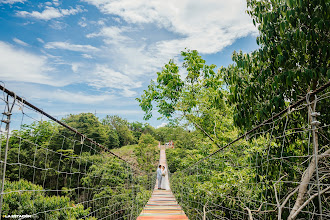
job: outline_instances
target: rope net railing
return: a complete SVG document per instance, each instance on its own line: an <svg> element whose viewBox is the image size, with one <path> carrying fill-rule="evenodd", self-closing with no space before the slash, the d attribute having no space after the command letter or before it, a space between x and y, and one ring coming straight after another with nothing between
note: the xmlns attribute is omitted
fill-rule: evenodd
<svg viewBox="0 0 330 220"><path fill-rule="evenodd" d="M222 148L195 163L189 165L186 169L178 171L171 176L171 188L180 204L183 208L189 219L317 219L330 219L330 164L329 160L330 154L330 114L330 88L324 88L320 91L307 94L299 103L265 122L261 125ZM324 109L324 105L329 107Z"/></svg>
<svg viewBox="0 0 330 220"><path fill-rule="evenodd" d="M63 219L135 219L139 214L151 195L155 182L155 175L138 171L127 162L104 147L63 123L49 118L46 113L2 87L0 106L3 112L0 124L0 146L1 198L0 203L1 217L6 218Z"/></svg>

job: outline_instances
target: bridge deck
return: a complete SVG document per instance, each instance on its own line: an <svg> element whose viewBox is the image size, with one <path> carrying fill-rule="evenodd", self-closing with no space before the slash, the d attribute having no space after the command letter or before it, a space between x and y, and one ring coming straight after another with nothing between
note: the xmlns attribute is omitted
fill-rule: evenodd
<svg viewBox="0 0 330 220"><path fill-rule="evenodd" d="M141 213L137 220L150 220L155 219L159 220L172 219L182 219L187 220L188 218L178 204L171 190L158 190L157 183L151 197ZM162 146L160 152L160 164L167 166L166 159L165 148L166 147Z"/></svg>

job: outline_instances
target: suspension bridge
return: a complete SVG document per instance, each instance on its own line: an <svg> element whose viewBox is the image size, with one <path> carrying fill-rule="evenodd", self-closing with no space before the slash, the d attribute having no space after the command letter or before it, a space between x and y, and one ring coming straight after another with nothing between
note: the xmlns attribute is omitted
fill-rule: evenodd
<svg viewBox="0 0 330 220"><path fill-rule="evenodd" d="M154 220L167 219L188 219L181 208L178 204L171 190L167 189L159 190L158 187L158 180L155 186L154 191L151 197L140 215L136 220L149 220L156 219ZM161 146L159 164L168 167L167 164L166 159L165 146Z"/></svg>
<svg viewBox="0 0 330 220"><path fill-rule="evenodd" d="M205 157L194 159L182 169L170 174L170 190L156 190L156 174L143 172L126 160L99 143L42 110L3 86L0 86L2 92L1 105L3 109L0 130L1 193L0 204L0 213L3 219L23 218L40 219L179 219L314 219L330 219L330 166L329 162L330 150L329 109L321 109L317 108L330 102L329 82L315 90L301 95L301 98L284 109L240 136L227 140L222 144L216 143L220 149L209 151ZM161 148L159 164L166 164L165 148Z"/></svg>

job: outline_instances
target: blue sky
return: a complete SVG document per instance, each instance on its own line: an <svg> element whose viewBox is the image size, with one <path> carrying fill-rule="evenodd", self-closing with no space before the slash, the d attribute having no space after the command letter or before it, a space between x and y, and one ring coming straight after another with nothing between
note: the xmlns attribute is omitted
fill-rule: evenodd
<svg viewBox="0 0 330 220"><path fill-rule="evenodd" d="M6 87L52 115L60 118L71 113L94 112L101 118L108 114L117 114L131 121L142 121L143 114L135 98L140 96L151 80L167 61L174 58L180 64L179 53L186 48L195 49L199 51L208 64L214 63L219 67L231 64L231 55L234 50L252 51L257 48L256 42L257 30L253 25L250 17L245 12L247 3L243 0L182 0L178 1L172 0L163 1L155 0L82 0L78 1L66 0L33 1L29 0L0 0L0 80L5 83ZM154 119L148 122L156 127L164 122Z"/></svg>

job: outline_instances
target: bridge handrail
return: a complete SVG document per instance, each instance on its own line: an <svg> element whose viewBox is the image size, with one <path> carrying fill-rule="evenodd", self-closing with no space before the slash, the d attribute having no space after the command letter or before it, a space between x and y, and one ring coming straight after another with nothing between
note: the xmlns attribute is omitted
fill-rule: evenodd
<svg viewBox="0 0 330 220"><path fill-rule="evenodd" d="M34 110L45 116L59 124L77 134L83 138L83 140L86 140L95 145L106 151L112 155L123 161L129 165L132 169L141 173L142 171L137 169L129 162L118 155L114 153L109 149L105 147L97 142L86 136L74 128L59 120L54 117L41 109L32 104L23 98L17 95L12 91L9 90L2 85L0 83L0 90L1 90L6 93L10 96L33 109Z"/></svg>
<svg viewBox="0 0 330 220"><path fill-rule="evenodd" d="M189 168L194 166L198 164L216 154L240 140L246 137L253 132L261 127L265 125L284 114L289 110L294 108L306 101L306 96L316 95L317 94L323 91L329 87L330 87L330 81L329 81L313 91L308 93L303 97L291 105L266 120L265 120L261 123L252 129L248 131L234 140L224 146L222 146L216 145L220 148L214 152L203 158L186 168L182 170L178 171L179 172L184 172L188 170ZM204 133L206 133L209 138L214 142L214 140L197 124L193 122L196 126L200 128Z"/></svg>

